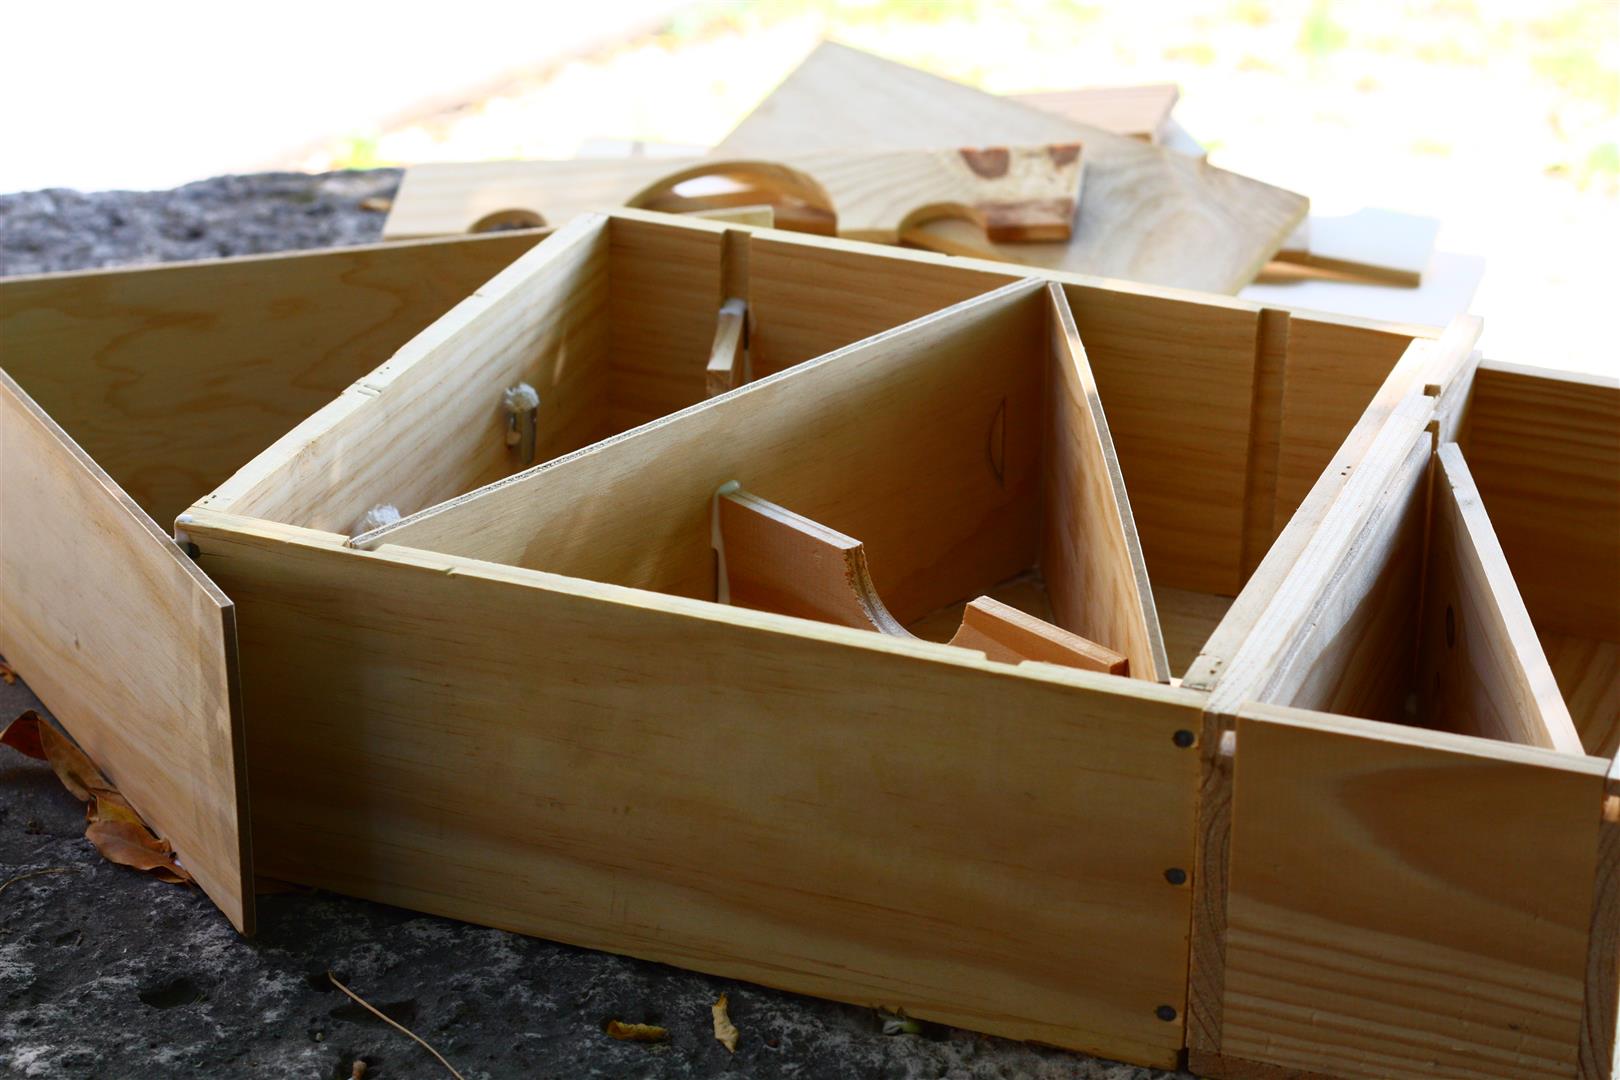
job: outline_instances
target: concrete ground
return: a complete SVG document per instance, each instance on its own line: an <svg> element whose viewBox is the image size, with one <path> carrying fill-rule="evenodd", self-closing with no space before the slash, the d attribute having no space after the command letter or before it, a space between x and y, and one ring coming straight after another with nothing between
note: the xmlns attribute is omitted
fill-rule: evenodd
<svg viewBox="0 0 1620 1080"><path fill-rule="evenodd" d="M368 1080L448 1076L427 1052L331 988L328 971L437 1048L467 1079L530 1077L971 1078L1168 1080L1169 1074L929 1025L918 1034L885 1035L879 1013L327 894L261 897L259 935L242 940L202 895L102 861L83 837L83 811L44 764L0 748L0 1075L23 1077L352 1077L355 1060L365 1060ZM360 200L393 192L397 171L322 175L266 174L205 181L168 192L82 194L58 190L0 197L0 276L373 241L383 214L360 209ZM614 1041L601 1030L610 1018L667 1026L669 1042L653 1045ZM742 1038L733 1057L712 1038L710 1004L725 991ZM40 704L20 681L0 688L0 724Z"/></svg>

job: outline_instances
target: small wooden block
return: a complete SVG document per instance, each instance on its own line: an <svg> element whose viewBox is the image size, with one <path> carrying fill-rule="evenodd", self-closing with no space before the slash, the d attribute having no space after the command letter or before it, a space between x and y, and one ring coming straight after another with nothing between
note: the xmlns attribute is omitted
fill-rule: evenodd
<svg viewBox="0 0 1620 1080"><path fill-rule="evenodd" d="M980 596L964 608L961 626L949 644L984 652L988 659L1004 662L1038 661L1119 675L1129 675L1128 660L1121 654L987 596Z"/></svg>
<svg viewBox="0 0 1620 1080"><path fill-rule="evenodd" d="M714 341L706 370L706 396L713 397L746 383L746 351L744 345L747 313L745 302L739 298L729 298L720 308Z"/></svg>

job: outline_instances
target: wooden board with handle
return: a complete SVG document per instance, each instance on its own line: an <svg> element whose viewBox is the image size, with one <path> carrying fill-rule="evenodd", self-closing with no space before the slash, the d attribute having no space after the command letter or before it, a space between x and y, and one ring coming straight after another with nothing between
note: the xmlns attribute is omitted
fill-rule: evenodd
<svg viewBox="0 0 1620 1080"><path fill-rule="evenodd" d="M786 199L834 216L840 237L893 244L907 228L935 216L958 216L982 239L1011 243L1068 239L1080 196L1083 156L1075 140L1026 146L938 149L781 151L757 157L733 156L672 160L644 158L430 164L414 166L406 172L383 231L388 240L480 231L485 222L531 212L555 227L586 211L623 207L685 211L735 199L750 204ZM694 184L710 181L710 193L688 194Z"/></svg>
<svg viewBox="0 0 1620 1080"><path fill-rule="evenodd" d="M748 156L819 149L924 147L1081 142L1086 163L1085 191L1073 236L1064 244L996 245L994 257L1055 269L1231 294L1252 280L1304 217L1309 203L1303 196L1212 167L1204 162L989 94L842 45L823 43L715 149L722 156ZM953 253L982 249L983 241L967 223L943 219L906 232L906 240Z"/></svg>

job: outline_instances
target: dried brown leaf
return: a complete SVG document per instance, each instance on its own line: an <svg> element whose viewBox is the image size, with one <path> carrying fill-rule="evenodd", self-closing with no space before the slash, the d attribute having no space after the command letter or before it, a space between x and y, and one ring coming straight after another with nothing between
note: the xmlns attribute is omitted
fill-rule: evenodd
<svg viewBox="0 0 1620 1080"><path fill-rule="evenodd" d="M124 821L97 821L90 822L84 833L100 854L110 862L151 873L162 880L177 884L188 883L191 876L175 861L172 849L168 843L155 836L139 823Z"/></svg>
<svg viewBox="0 0 1620 1080"><path fill-rule="evenodd" d="M617 1020L610 1020L605 1027L606 1034L615 1039L631 1041L652 1042L662 1041L668 1038L668 1032L666 1028L657 1025L638 1023L627 1023Z"/></svg>
<svg viewBox="0 0 1620 1080"><path fill-rule="evenodd" d="M14 669L1 659L0 662L0 681L2 681L7 685L12 685L16 683L17 677Z"/></svg>
<svg viewBox="0 0 1620 1080"><path fill-rule="evenodd" d="M0 732L0 745L8 746L26 756L40 760L46 760L47 756L40 736L41 719L35 711L30 709L20 714Z"/></svg>
<svg viewBox="0 0 1620 1080"><path fill-rule="evenodd" d="M722 993L711 1008L713 1019L714 1037L730 1052L734 1053L740 1036L739 1032L730 1019L728 1013L728 994Z"/></svg>

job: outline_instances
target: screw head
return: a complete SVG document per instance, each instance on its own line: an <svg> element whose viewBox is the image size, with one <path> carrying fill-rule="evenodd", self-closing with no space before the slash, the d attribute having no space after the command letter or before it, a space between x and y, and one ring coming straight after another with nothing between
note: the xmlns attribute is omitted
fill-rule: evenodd
<svg viewBox="0 0 1620 1080"><path fill-rule="evenodd" d="M1178 747L1184 748L1191 747L1196 742L1196 737L1192 731L1184 729L1179 729L1173 735L1173 742Z"/></svg>
<svg viewBox="0 0 1620 1080"><path fill-rule="evenodd" d="M1165 870L1164 875L1165 879L1171 884L1177 886L1185 884L1188 878L1186 871L1180 868L1173 867Z"/></svg>
<svg viewBox="0 0 1620 1080"><path fill-rule="evenodd" d="M1169 1005L1159 1005L1155 1010L1155 1014L1158 1019L1165 1022L1173 1022L1177 1017L1177 1010L1173 1007Z"/></svg>

